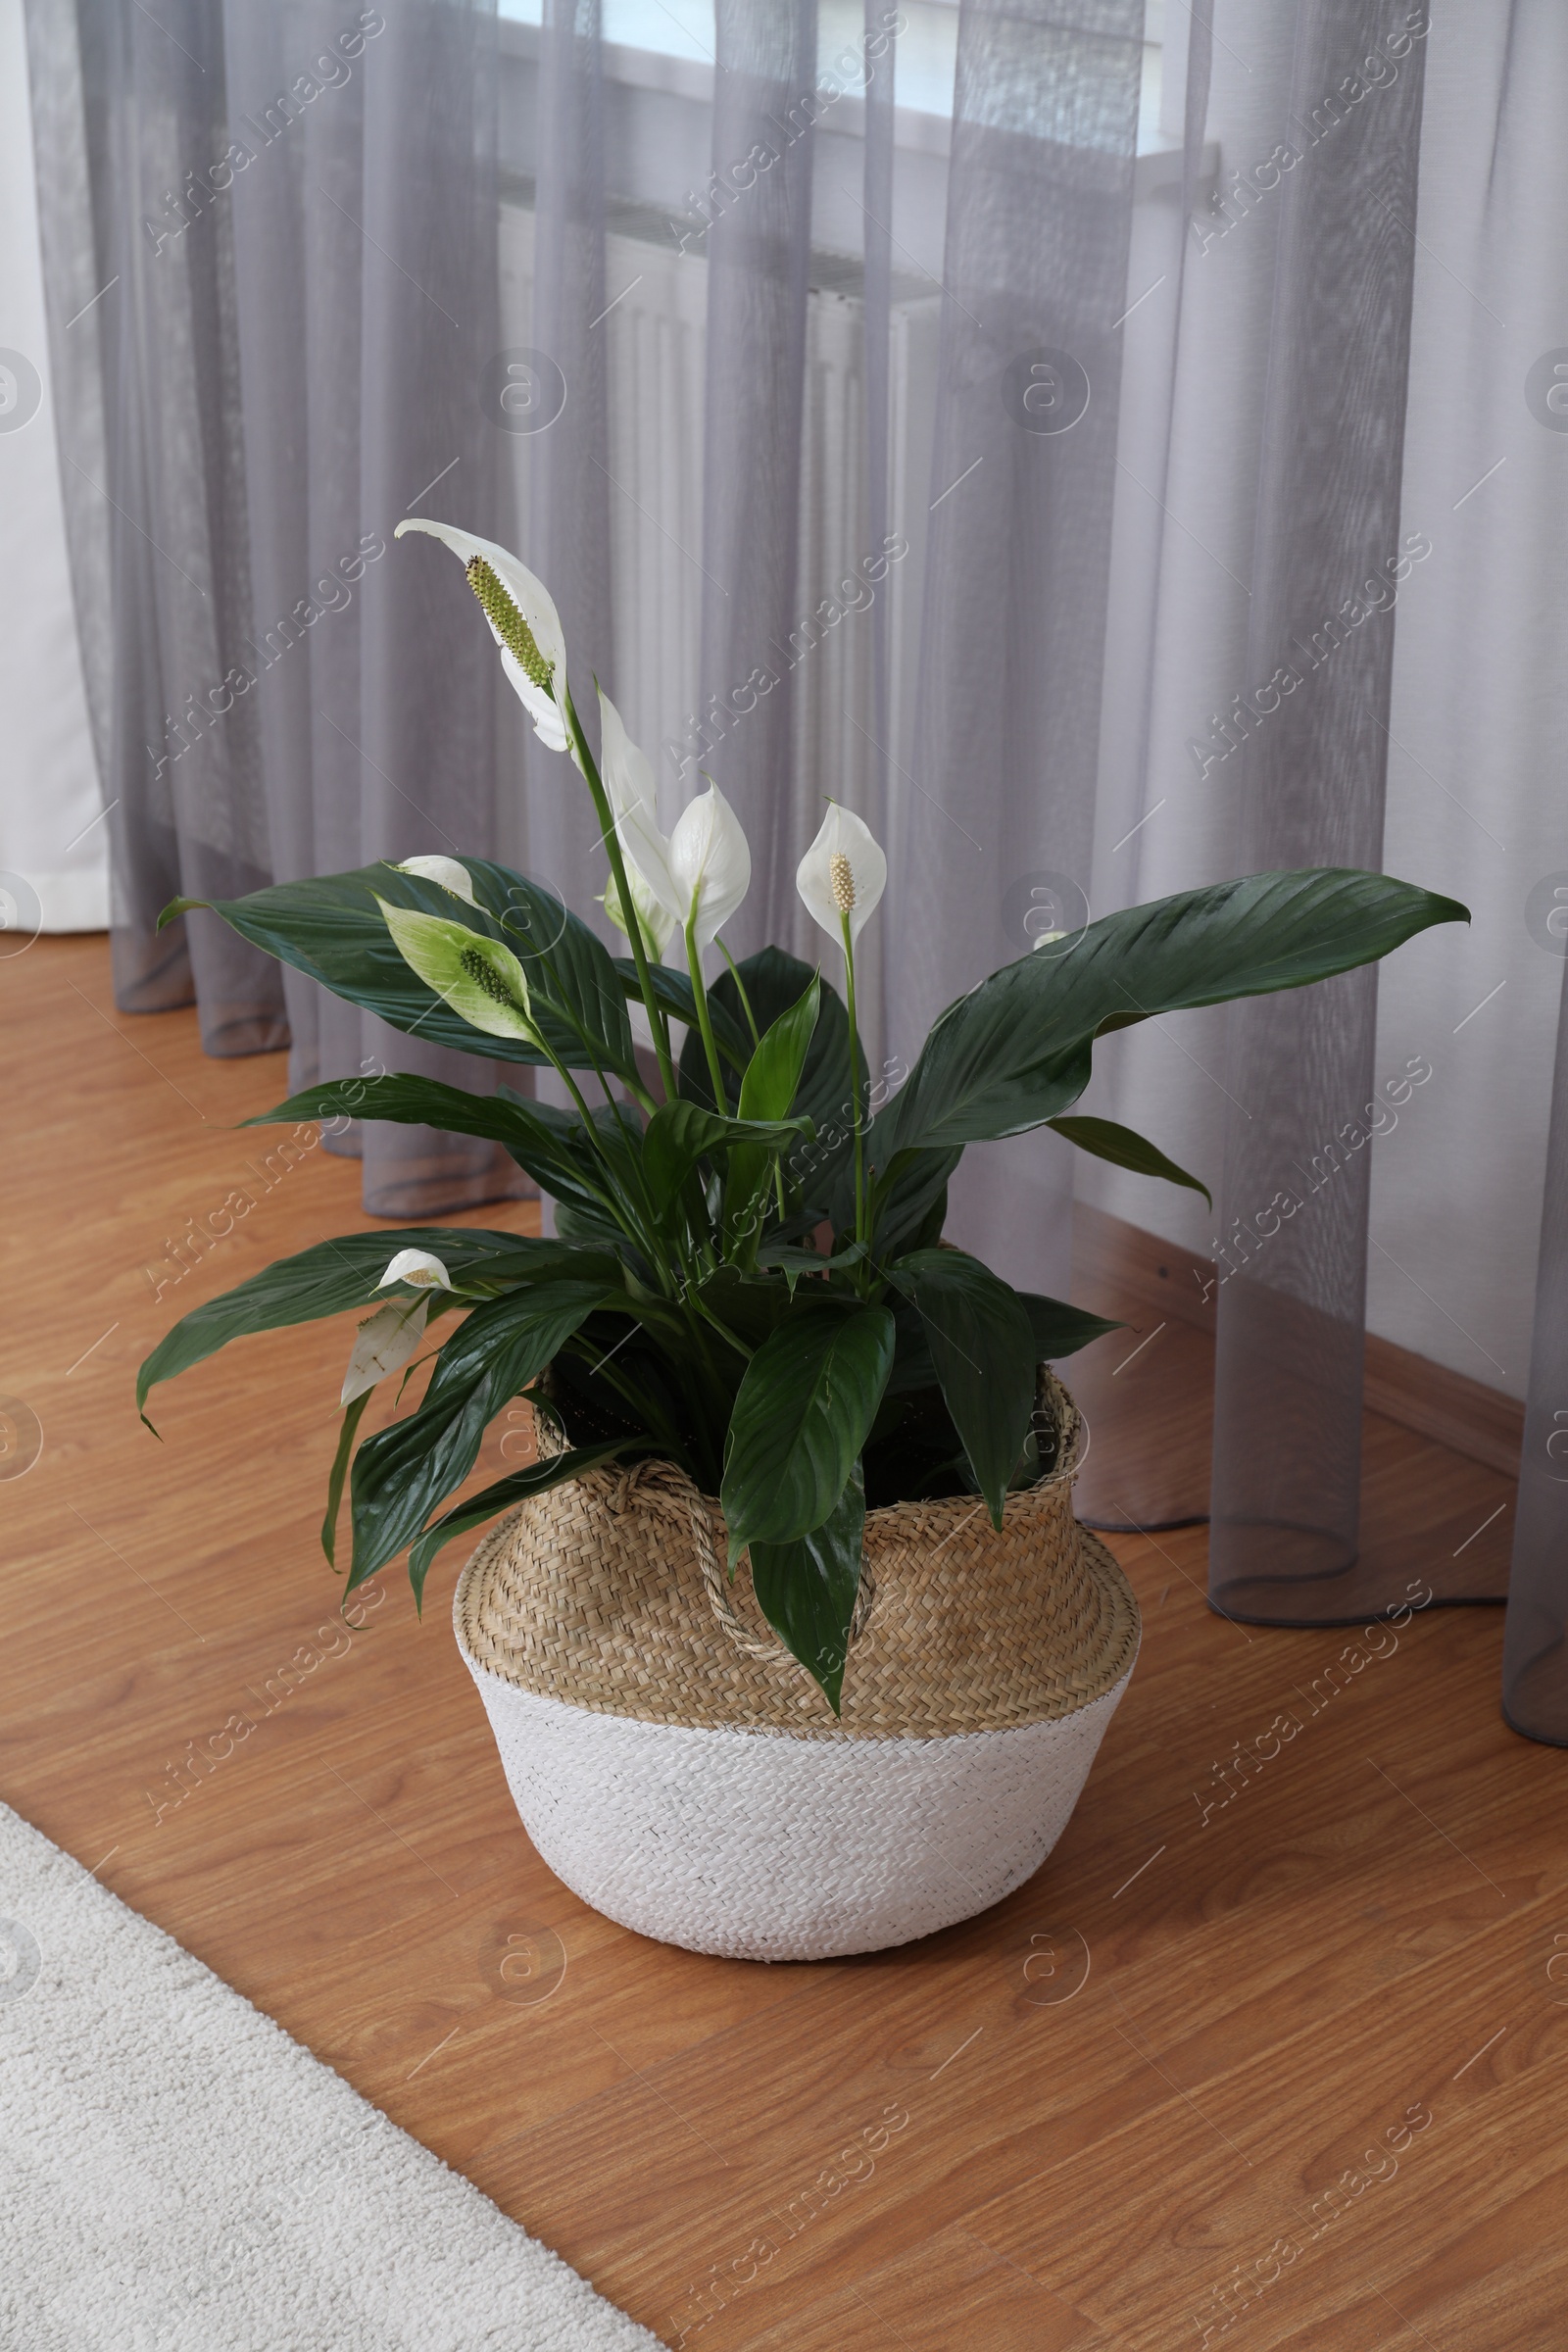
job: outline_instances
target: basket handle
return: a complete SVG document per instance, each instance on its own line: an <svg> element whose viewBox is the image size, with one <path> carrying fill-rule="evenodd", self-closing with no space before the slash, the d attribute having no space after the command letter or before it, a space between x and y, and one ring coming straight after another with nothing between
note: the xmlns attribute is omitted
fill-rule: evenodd
<svg viewBox="0 0 1568 2352"><path fill-rule="evenodd" d="M762 1661L800 1665L791 1652L775 1641L758 1641L737 1617L729 1596L728 1581L716 1553L708 1504L694 1484L688 1482L688 1502L694 1546L703 1582L714 1618L738 1648ZM875 1601L875 1588L869 1565L863 1557L855 1609L849 1632L849 1647L853 1646L863 1631Z"/></svg>
<svg viewBox="0 0 1568 2352"><path fill-rule="evenodd" d="M643 1460L632 1465L622 1476L615 1508L625 1509L634 1489L649 1487L655 1477L666 1491L673 1484L683 1490L694 1549L705 1592L713 1616L731 1642L741 1651L763 1662L799 1666L792 1652L774 1639L758 1640L737 1616L729 1595L728 1579L717 1555L708 1502L690 1477L671 1462ZM864 1555L849 1636L851 1648L862 1634L875 1600L875 1584ZM536 1447L541 1457L565 1451L566 1444L551 1417L534 1410Z"/></svg>

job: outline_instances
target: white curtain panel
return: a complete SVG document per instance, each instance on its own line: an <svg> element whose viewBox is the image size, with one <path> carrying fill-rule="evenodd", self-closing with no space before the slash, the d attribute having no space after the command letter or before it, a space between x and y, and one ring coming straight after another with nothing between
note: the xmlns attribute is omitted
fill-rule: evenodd
<svg viewBox="0 0 1568 2352"><path fill-rule="evenodd" d="M65 536L39 243L23 0L0 0L0 954L20 952L34 931L103 930L109 921L108 859L98 769L89 730Z"/></svg>

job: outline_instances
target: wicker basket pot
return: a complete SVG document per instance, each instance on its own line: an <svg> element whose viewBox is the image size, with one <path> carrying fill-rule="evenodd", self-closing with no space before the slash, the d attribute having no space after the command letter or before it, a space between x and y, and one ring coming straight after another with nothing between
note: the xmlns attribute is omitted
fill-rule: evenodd
<svg viewBox="0 0 1568 2352"><path fill-rule="evenodd" d="M1040 1400L1059 1429L1055 1474L1008 1499L1000 1535L976 1497L898 1504L867 1513L861 1592L838 1718L761 1618L743 1563L731 1588L724 1577L725 1534L717 1506L667 1461L604 1467L521 1505L488 1533L464 1569L454 1601L458 1641L483 1699L518 1811L540 1855L576 1894L628 1929L695 1950L766 1961L822 1958L898 1945L991 1906L1036 1872L1064 1828L1136 1658L1140 1621L1131 1589L1110 1554L1071 1512L1081 1424L1066 1392L1046 1372Z"/></svg>

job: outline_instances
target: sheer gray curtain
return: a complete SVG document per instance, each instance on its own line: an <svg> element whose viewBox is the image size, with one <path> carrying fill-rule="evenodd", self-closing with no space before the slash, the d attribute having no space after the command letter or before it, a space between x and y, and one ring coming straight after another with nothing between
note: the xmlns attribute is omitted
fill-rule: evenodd
<svg viewBox="0 0 1568 2352"><path fill-rule="evenodd" d="M777 153L777 161L717 215L708 234L703 576L699 707L751 691L745 682L776 674L796 616L808 285L810 257L816 0L782 0L763 10L744 0L717 0L711 167L728 181L751 154ZM795 933L794 867L805 845L792 790L793 673L786 671L736 730L718 781L745 823L758 866L754 886L737 929L748 950Z"/></svg>
<svg viewBox="0 0 1568 2352"><path fill-rule="evenodd" d="M42 0L27 10L51 340L82 650L114 840L116 991L123 1010L196 1002L208 1052L240 1054L291 1043L294 1085L391 1064L391 1037L197 912L158 934L157 912L172 896L220 897L382 857L493 846L494 667L438 549L391 547L395 522L421 499L487 535L496 529L495 451L476 387L497 346L494 8L427 0L350 12L319 0L173 0L155 15L129 0ZM346 1143L366 1152L366 1205L397 1216L490 1197L514 1184L492 1146L379 1128ZM398 1063L473 1084L474 1064L398 1039Z"/></svg>
<svg viewBox="0 0 1568 2352"><path fill-rule="evenodd" d="M1245 677L1265 706L1242 749L1237 866L1242 872L1309 864L1381 866L1425 52L1410 39L1399 0L1298 0L1280 127L1298 153L1274 206L1273 315L1261 433ZM1210 1592L1231 1615L1277 1622L1332 1622L1396 1605L1409 1576L1358 1552L1362 1367L1370 1154L1340 1150L1332 1182L1314 1178L1313 1161L1374 1094L1377 968L1311 989L1231 1008L1220 1231L1235 1259L1219 1300ZM1362 55L1386 60L1388 85L1323 134L1308 136L1313 111Z"/></svg>
<svg viewBox="0 0 1568 2352"><path fill-rule="evenodd" d="M1125 307L1144 31L1143 0L1031 0L1031 5L971 3L960 11L949 190L944 289L913 773L893 887L919 918L904 924L888 952L894 1050L908 1057L944 1004L1031 943L1020 931L1019 893L1035 892L1044 930L1062 930L1065 949L1088 912L1122 356L1114 328ZM954 1186L951 1229L1029 1287L1064 1294L1070 1281L1073 1152L1057 1137L971 1149Z"/></svg>
<svg viewBox="0 0 1568 2352"><path fill-rule="evenodd" d="M536 108L538 155L532 342L544 356L540 380L528 387L547 415L560 398L560 413L538 436L527 436L528 559L552 589L573 656L576 696L591 743L598 748L598 713L585 663L613 700L617 690L611 593L610 470L606 308L604 98L599 0L547 0L540 43ZM593 914L593 897L604 890L604 856L588 796L564 782L562 756L544 752L530 732L524 754L528 783L526 839L529 870L550 882L578 912ZM558 1083L546 1072L538 1083L547 1092Z"/></svg>
<svg viewBox="0 0 1568 2352"><path fill-rule="evenodd" d="M1561 955L1544 903L1566 856L1531 776L1538 742L1556 741L1563 721L1559 664L1541 651L1562 607L1567 438L1548 402L1557 317L1524 220L1554 170L1560 143L1549 99L1565 66L1562 20L1539 0L1433 23L1429 11L1298 2L1269 15L1219 7L1217 70L1248 73L1250 135L1200 217L1199 243L1235 235L1268 254L1267 362L1259 402L1245 654L1207 740L1235 777L1231 858L1239 868L1311 861L1383 864L1387 770L1397 751L1410 783L1391 862L1474 901L1476 958L1435 1039L1459 1038L1511 976L1518 994L1492 1054L1506 1074L1495 1111L1516 1130L1535 1120L1524 1052L1540 961L1519 934ZM1380 983L1411 1006L1411 976L1367 974L1228 1011L1210 1588L1217 1606L1257 1623L1348 1623L1398 1605L1413 1558L1365 1543L1360 1448L1372 1123L1382 1117L1375 1045ZM1558 1012L1523 1451L1513 1521L1503 1670L1504 1717L1524 1735L1568 1745L1568 1027ZM1501 1208L1479 1200L1453 1107L1425 1190L1451 1260L1464 1254ZM1466 1528L1460 1541L1422 1547L1421 1576L1439 1604L1501 1599L1497 1574ZM1426 1304L1452 1336L1474 1342L1440 1272ZM1470 503L1506 466L1516 486L1511 511ZM1402 584L1435 548L1441 559L1422 601L1405 604ZM1409 748L1424 705L1442 713L1419 758ZM1497 714L1532 705L1539 714L1509 742ZM1176 442L1191 449L1202 427L1177 415ZM1438 116L1426 104L1431 69L1440 69ZM1410 368L1415 327L1425 375ZM1483 1378L1503 1373L1482 1349Z"/></svg>
<svg viewBox="0 0 1568 2352"><path fill-rule="evenodd" d="M1504 1713L1515 1729L1535 1739L1568 1747L1568 969L1559 1023L1529 1390L1504 1642Z"/></svg>

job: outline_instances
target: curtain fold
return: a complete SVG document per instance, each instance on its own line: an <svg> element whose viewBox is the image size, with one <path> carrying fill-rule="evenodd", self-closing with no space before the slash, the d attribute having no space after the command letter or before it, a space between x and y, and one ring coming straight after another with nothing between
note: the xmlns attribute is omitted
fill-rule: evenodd
<svg viewBox="0 0 1568 2352"><path fill-rule="evenodd" d="M1401 488L1425 50L1411 47L1377 102L1313 138L1311 116L1354 51L1391 57L1408 12L1395 0L1298 0L1287 114L1300 156L1280 190L1245 679L1229 720L1243 735L1237 870L1310 865L1381 866L1395 600L1413 564L1401 542ZM1283 1623L1338 1622L1397 1604L1409 1571L1358 1553L1362 1364L1370 1164L1362 1123L1375 1117L1376 967L1230 1008L1228 1037L1209 1591L1232 1616Z"/></svg>
<svg viewBox="0 0 1568 2352"><path fill-rule="evenodd" d="M711 160L714 182L734 194L717 208L707 237L707 308L699 712L743 713L715 757L694 757L681 780L686 791L703 789L699 768L710 769L748 832L754 858L754 885L733 928L735 953L791 936L795 928L794 866L822 810L797 810L792 783L793 692L806 346L816 95L816 0L779 0L763 11L743 0L716 0Z"/></svg>
<svg viewBox="0 0 1568 2352"><path fill-rule="evenodd" d="M1512 1729L1541 1741L1568 1747L1568 966L1565 961L1554 1076L1528 1400L1516 1509L1503 1654L1503 1712Z"/></svg>
<svg viewBox="0 0 1568 2352"><path fill-rule="evenodd" d="M865 0L862 44L864 84L863 236L864 411L869 549L883 549L890 543L891 445L891 360L897 41L889 36L886 0ZM889 598L879 597L870 610L872 740L866 747L867 804L859 811L880 841L887 841L893 712Z"/></svg>
<svg viewBox="0 0 1568 2352"><path fill-rule="evenodd" d="M208 1052L239 1054L292 1044L292 1084L399 1065L469 1085L494 1082L485 1065L397 1039L197 912L158 933L158 911L173 896L215 898L383 857L493 847L493 677L489 648L455 593L450 557L423 542L392 552L396 521L421 505L480 532L495 532L495 453L476 386L497 346L494 9L471 1L345 12L320 0L175 1L156 19L132 0L28 5L53 361L63 383L62 466L86 665L114 834L116 993L122 1010L159 1009L195 999ZM492 1145L379 1127L338 1143L365 1152L365 1204L381 1214L418 1214L517 1190L516 1173Z"/></svg>
<svg viewBox="0 0 1568 2352"><path fill-rule="evenodd" d="M615 699L611 584L611 459L608 424L608 304L606 266L603 64L599 0L547 0L540 41L533 339L537 348L525 362L528 436L529 564L551 587L565 632L574 697L591 745L598 748L600 725L593 678ZM529 730L524 758L528 791L527 839L529 866L622 953L625 946L593 903L604 888L605 860L591 805L562 755L546 751ZM545 1072L537 1082L546 1091L559 1083Z"/></svg>
<svg viewBox="0 0 1568 2352"><path fill-rule="evenodd" d="M912 776L891 894L917 913L886 947L893 1048L907 1058L942 1006L1001 963L1057 931L1064 949L1088 917L1111 520L1115 490L1120 353L1114 330L1125 305L1144 29L1143 0L965 0L958 24L937 398ZM951 1232L1024 1286L1064 1295L1070 1282L1073 1153L1061 1139L1049 1135L970 1148L953 1187Z"/></svg>

